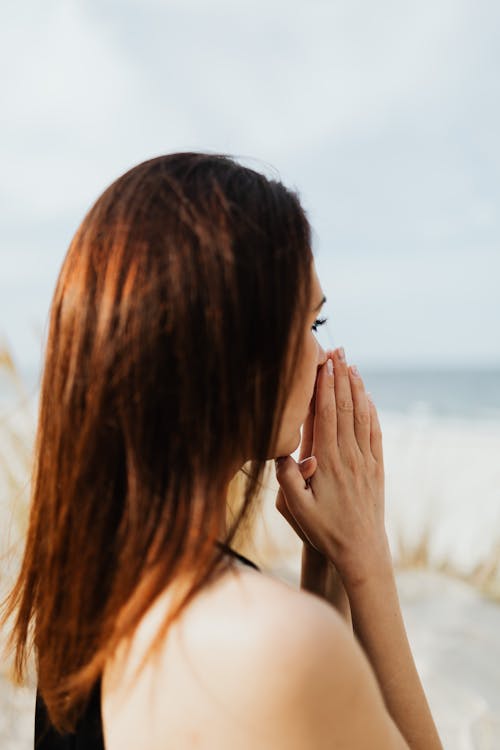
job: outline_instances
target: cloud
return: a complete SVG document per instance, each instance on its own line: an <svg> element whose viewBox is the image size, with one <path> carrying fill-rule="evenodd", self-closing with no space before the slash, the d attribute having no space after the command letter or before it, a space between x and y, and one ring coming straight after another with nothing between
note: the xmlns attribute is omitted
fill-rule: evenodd
<svg viewBox="0 0 500 750"><path fill-rule="evenodd" d="M243 163L277 175L299 192L315 230L319 259L328 258L327 270L344 313L344 331L368 355L385 357L404 345L404 333L416 325L413 310L426 337L415 335L406 355L435 349L445 357L461 357L460 336L449 333L455 321L468 331L477 357L499 354L480 317L499 318L490 279L499 278L499 238L500 102L495 95L500 52L498 37L500 9L495 3L454 0L416 4L388 2L263 2L237 6L228 0L168 0L102 0L98 3L75 2L17 3L5 0L0 28L0 62L8 73L0 95L0 158L2 162L0 253L0 324L16 317L15 308L30 283L31 311L45 317L57 273L70 239L91 203L111 181L132 165L157 154L181 150L218 150L236 154ZM378 315L377 342L367 331L362 309ZM360 298L345 282L356 275L367 283ZM446 275L447 264L458 261L469 271L465 276ZM431 259L439 284L425 278ZM399 293L395 278L406 280L406 296ZM474 302L466 315L460 297Z"/></svg>

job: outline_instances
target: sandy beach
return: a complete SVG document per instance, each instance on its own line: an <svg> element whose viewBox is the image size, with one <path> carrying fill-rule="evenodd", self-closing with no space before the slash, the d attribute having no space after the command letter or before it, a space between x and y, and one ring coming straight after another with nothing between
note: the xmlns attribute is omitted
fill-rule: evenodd
<svg viewBox="0 0 500 750"><path fill-rule="evenodd" d="M436 573L415 570L397 573L397 581L404 618L415 661L445 750L497 750L500 746L500 679L498 669L500 661L500 607L484 598L470 585ZM29 688L14 689L4 675L0 677L0 747L4 750L30 750L33 746L34 690ZM292 580L296 573L291 559L287 564L283 563L274 573Z"/></svg>
<svg viewBox="0 0 500 750"><path fill-rule="evenodd" d="M497 422L439 421L426 414L403 415L379 413L383 431L386 474L386 524L395 566L403 614L418 671L446 750L499 750L500 741L500 592L498 573L498 546L500 538L500 512L498 456L500 452L500 426ZM262 509L249 541L239 547L269 574L298 586L301 542L273 506L277 485L273 472L264 495ZM0 499L0 539L2 556L8 543L20 537L27 501L26 464L29 451L20 456L19 445L29 443L30 417L14 417L17 438L1 442L2 467L9 466L9 473L1 472ZM12 688L4 664L0 672L0 747L4 750L27 750L33 743L34 688ZM2 572L3 584L11 574L3 557ZM17 500L13 503L9 488L17 487Z"/></svg>

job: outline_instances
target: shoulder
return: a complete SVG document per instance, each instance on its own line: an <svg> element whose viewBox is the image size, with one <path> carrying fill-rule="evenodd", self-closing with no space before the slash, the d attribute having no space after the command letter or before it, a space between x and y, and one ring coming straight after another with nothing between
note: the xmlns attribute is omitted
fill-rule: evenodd
<svg viewBox="0 0 500 750"><path fill-rule="evenodd" d="M374 726L386 744L371 744L371 748L405 747L387 741L391 730L374 676L350 629L336 610L317 596L249 568L230 571L196 597L179 623L175 623L155 661L153 670L148 668L126 693L123 678L148 644L164 614L168 599L162 596L138 629L130 659L112 670L118 679L109 681L104 697L104 710L110 748L123 747L123 740L139 727L147 734L152 726L157 727L151 746L163 746L162 726L169 736L179 738L178 746L190 746L185 735L208 723L214 747L223 738L240 747L284 748L329 747L337 743L364 748L352 728L356 723L366 740Z"/></svg>
<svg viewBox="0 0 500 750"><path fill-rule="evenodd" d="M277 688L274 680L281 669L290 669L290 654L298 649L299 656L303 650L299 643L301 639L307 640L313 632L315 623L325 617L328 609L333 611L328 618L335 628L342 629L341 618L327 604L281 580L243 565L239 565L227 571L196 595L176 622L170 628L158 651L153 653L147 670L135 680L135 669L149 649L168 612L172 601L171 592L165 591L145 614L133 635L129 650L122 644L107 663L103 677L103 699L108 706L135 703L138 689L153 671L159 688L155 695L169 695L174 691L173 676L184 679L190 670L189 664L195 664L198 675L207 683L212 683L218 693L228 692L233 702L245 702L251 695L255 701L267 701L267 694Z"/></svg>
<svg viewBox="0 0 500 750"><path fill-rule="evenodd" d="M241 708L252 706L262 745L275 748L344 746L349 747L368 747L372 750L401 750L407 746L386 708L375 674L364 652L349 626L336 609L318 596L303 590L293 588L273 578L262 576L247 581L248 589L255 589L256 599L252 600L258 617L248 650L241 651L236 658L238 674L245 674L247 690L241 695Z"/></svg>
<svg viewBox="0 0 500 750"><path fill-rule="evenodd" d="M265 702L260 708L262 725L267 727L273 738L272 747L324 748L337 747L369 748L373 750L408 750L408 746L387 710L377 679L366 655L350 627L336 609L318 596L305 591L284 592L285 607L273 612L271 626L262 640L260 664L256 659L254 668L257 679L259 670L268 682Z"/></svg>

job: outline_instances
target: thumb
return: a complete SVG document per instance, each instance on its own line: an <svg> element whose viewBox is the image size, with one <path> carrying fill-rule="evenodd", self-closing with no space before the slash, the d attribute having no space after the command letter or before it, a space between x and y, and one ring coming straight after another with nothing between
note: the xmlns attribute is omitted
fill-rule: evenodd
<svg viewBox="0 0 500 750"><path fill-rule="evenodd" d="M275 459L276 471L276 477L281 488L285 495L287 504L290 510L299 522L303 519L305 514L308 515L308 510L313 502L312 492L309 486L305 483L304 479L312 473L309 467L316 467L316 459L314 456L303 462L299 465L291 456L286 456Z"/></svg>
<svg viewBox="0 0 500 750"><path fill-rule="evenodd" d="M302 475L305 480L309 479L315 472L317 467L317 458L313 455L299 461L298 466Z"/></svg>

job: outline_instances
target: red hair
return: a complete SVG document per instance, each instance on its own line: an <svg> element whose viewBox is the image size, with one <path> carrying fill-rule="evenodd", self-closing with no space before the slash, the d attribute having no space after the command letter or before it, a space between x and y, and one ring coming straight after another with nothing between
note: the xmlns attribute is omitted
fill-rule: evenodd
<svg viewBox="0 0 500 750"><path fill-rule="evenodd" d="M23 680L28 650L34 645L40 693L57 730L71 732L105 662L121 639L128 640L149 606L177 575L188 573L193 586L170 614L155 643L164 636L169 625L223 563L224 552L216 547L229 471L249 460L241 508L224 541L230 543L241 521L246 518L259 495L267 460L272 457L299 347L305 312L309 307L311 250L310 224L295 192L221 154L175 153L140 163L109 186L88 212L72 240L61 269L52 301L39 404L28 533L20 574L6 602L2 620L15 616L12 636L17 678Z"/></svg>

